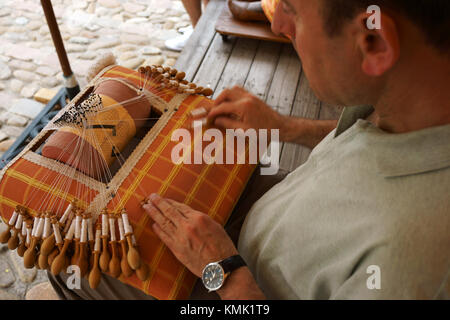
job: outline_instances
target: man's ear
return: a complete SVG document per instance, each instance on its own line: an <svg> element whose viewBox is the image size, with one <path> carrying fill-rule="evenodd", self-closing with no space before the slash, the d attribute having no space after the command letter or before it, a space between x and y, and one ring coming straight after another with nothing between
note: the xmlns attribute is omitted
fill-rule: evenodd
<svg viewBox="0 0 450 320"><path fill-rule="evenodd" d="M356 22L358 26L357 41L357 45L362 54L362 65L361 65L363 72L370 76L380 76L393 67L399 59L400 53L399 35L395 21L387 14L381 13L380 17L381 21L381 28L370 30L367 25L367 20L370 15L366 13L358 15Z"/></svg>

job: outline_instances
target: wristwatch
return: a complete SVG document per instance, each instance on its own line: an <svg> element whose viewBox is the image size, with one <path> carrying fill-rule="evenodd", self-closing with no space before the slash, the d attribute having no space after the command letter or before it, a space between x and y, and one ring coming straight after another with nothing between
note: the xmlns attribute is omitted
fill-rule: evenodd
<svg viewBox="0 0 450 320"><path fill-rule="evenodd" d="M222 287L226 279L230 274L233 271L241 267L246 266L245 262L240 255L235 255L221 261L215 262L209 264L203 269L202 276L202 280L204 285L209 292L216 291Z"/></svg>

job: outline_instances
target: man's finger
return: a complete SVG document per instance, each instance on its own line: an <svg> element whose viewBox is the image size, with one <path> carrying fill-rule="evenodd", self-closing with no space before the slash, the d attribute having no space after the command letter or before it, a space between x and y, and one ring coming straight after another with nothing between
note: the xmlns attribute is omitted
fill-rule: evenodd
<svg viewBox="0 0 450 320"><path fill-rule="evenodd" d="M152 226L152 228L155 233L169 248L172 251L173 240L171 236L169 235L155 222Z"/></svg>
<svg viewBox="0 0 450 320"><path fill-rule="evenodd" d="M212 121L216 118L222 116L228 116L241 117L242 109L237 102L224 102L211 110L209 113L207 118L211 121Z"/></svg>
<svg viewBox="0 0 450 320"><path fill-rule="evenodd" d="M179 210L185 218L192 214L194 210L190 207L187 205L183 203L181 203L171 199L166 199L167 201L168 202Z"/></svg>
<svg viewBox="0 0 450 320"><path fill-rule="evenodd" d="M173 206L163 198L156 194L152 194L149 198L151 202L156 208L160 210L160 212L176 226L177 226L181 223L182 215L180 211L175 207Z"/></svg>
<svg viewBox="0 0 450 320"><path fill-rule="evenodd" d="M175 233L176 229L175 225L167 218L163 215L161 211L151 204L147 204L143 205L143 208L149 215L159 226L166 234L170 237Z"/></svg>
<svg viewBox="0 0 450 320"><path fill-rule="evenodd" d="M218 96L214 102L215 106L219 105L224 102L237 100L242 97L243 93L246 91L241 88L236 86L231 89L226 89Z"/></svg>

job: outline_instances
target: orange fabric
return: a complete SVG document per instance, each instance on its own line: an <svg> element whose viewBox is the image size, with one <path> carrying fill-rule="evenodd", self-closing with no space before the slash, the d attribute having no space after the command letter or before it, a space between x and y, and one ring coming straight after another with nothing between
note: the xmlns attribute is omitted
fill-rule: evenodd
<svg viewBox="0 0 450 320"><path fill-rule="evenodd" d="M185 299L189 297L196 279L172 254L153 232L151 228L152 222L140 206L140 202L151 193L155 192L161 195L187 204L195 209L206 213L221 224L225 224L256 165L181 164L176 166L171 160L171 150L178 142L171 141L171 133L176 129L187 125L190 110L212 101L202 96L192 95L186 98L173 116L149 146L132 171L119 187L115 198L108 203L107 208L115 213L125 207L134 231L142 258L150 267L150 278L144 282L140 281L135 274L128 278L121 276L120 280L137 288L159 299ZM0 209L2 217L6 220L11 216L16 205L21 204L30 209L30 213L35 215L42 207L42 202L49 198L50 182L55 180L59 173L20 158L5 173L0 183ZM63 183L52 191L50 195L59 201L64 200L64 205L59 206L55 213L61 215L78 190L82 187L83 193L81 206L86 208L96 195L96 191L66 176ZM104 73L104 77L116 77L125 79L139 85L141 78L137 72L117 66ZM168 102L175 94L174 90L161 91L152 83L147 83L146 88ZM67 199L63 197L69 184L70 188ZM193 160L193 151L190 152Z"/></svg>
<svg viewBox="0 0 450 320"><path fill-rule="evenodd" d="M280 0L262 0L261 2L263 10L269 21L272 22L276 8Z"/></svg>

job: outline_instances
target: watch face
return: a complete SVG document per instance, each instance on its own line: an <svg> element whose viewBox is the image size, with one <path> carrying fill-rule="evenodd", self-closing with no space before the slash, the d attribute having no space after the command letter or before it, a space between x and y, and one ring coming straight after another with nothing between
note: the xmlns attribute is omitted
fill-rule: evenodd
<svg viewBox="0 0 450 320"><path fill-rule="evenodd" d="M203 271L202 278L203 283L207 289L211 291L215 291L219 289L223 284L224 280L224 273L223 269L221 265L217 263L212 263L207 265Z"/></svg>

